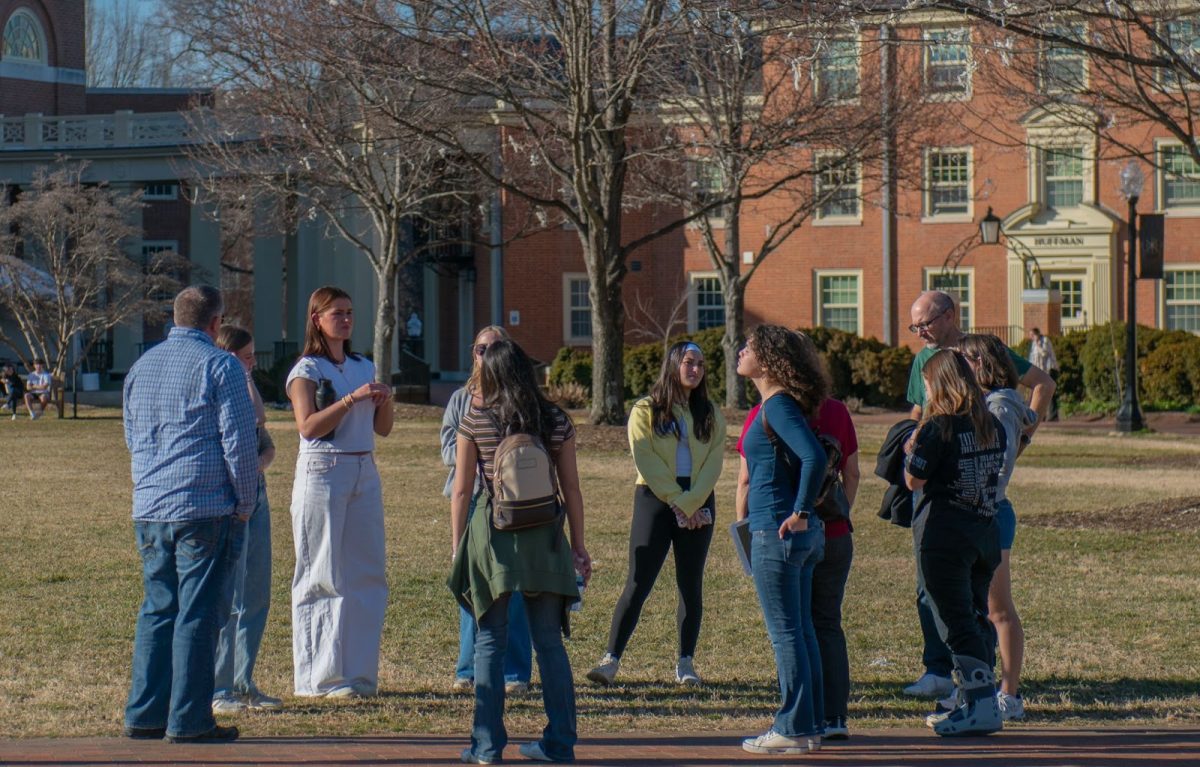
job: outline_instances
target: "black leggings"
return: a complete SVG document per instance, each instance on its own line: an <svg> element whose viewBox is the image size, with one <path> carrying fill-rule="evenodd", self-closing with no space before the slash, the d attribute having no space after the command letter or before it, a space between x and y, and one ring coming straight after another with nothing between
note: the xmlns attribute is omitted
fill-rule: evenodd
<svg viewBox="0 0 1200 767"><path fill-rule="evenodd" d="M611 625L607 651L618 657L622 655L639 619L642 608L665 561L669 549L673 547L679 598L677 613L680 657L693 657L698 638L703 610L702 584L705 564L715 525L706 525L694 530L679 527L670 506L657 498L646 485L637 485L635 491L629 549L629 569L626 583L616 606ZM711 494L704 504L715 515L714 498ZM690 478L678 478L681 488L688 490Z"/></svg>

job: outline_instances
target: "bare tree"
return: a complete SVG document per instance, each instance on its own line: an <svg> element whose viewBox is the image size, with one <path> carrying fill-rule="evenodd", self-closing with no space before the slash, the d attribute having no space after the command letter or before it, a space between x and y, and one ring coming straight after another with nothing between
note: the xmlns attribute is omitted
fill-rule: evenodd
<svg viewBox="0 0 1200 767"><path fill-rule="evenodd" d="M162 25L160 16L146 9L146 5L135 0L112 0L106 3L90 2L85 5L86 47L85 63L89 86L120 88L143 87L165 87L184 84L178 42Z"/></svg>
<svg viewBox="0 0 1200 767"><path fill-rule="evenodd" d="M373 65L377 47L396 47L403 41L381 38L362 23L363 5L311 0L168 0L168 11L177 30L189 37L191 50L209 60L222 94L214 111L195 120L207 141L192 152L210 182L223 177L234 181L248 205L288 203L287 220L318 219L364 254L375 272L378 296L372 349L379 379L388 382L393 369L392 346L396 323L395 288L404 266L422 255L410 237L414 219L463 221L462 211L473 198L455 167L455 157L438 143L386 117L401 110L416 124L446 123L444 100L435 99L416 85L382 73Z"/></svg>
<svg viewBox="0 0 1200 767"><path fill-rule="evenodd" d="M662 343L664 352L669 348L670 338L687 327L690 296L689 288L681 279L676 285L675 291L676 301L666 308L665 316L661 307L656 305L655 296L646 296L639 290L635 290L632 304L627 307L628 317L632 326L628 334L632 336ZM659 297L671 295L664 291L657 293Z"/></svg>
<svg viewBox="0 0 1200 767"><path fill-rule="evenodd" d="M1162 131L1179 143L1180 155L1200 164L1200 146L1196 145L1200 66L1200 7L1171 0L1044 0L1030 3L1013 0L928 0L909 7L925 6L955 11L985 23L978 51L1001 95L1014 103L1041 108L1062 124L1096 133L1116 155L1139 157L1156 166L1165 160L1147 138L1147 130Z"/></svg>
<svg viewBox="0 0 1200 767"><path fill-rule="evenodd" d="M133 254L129 245L142 234L130 221L141 206L140 193L122 194L104 186L89 186L82 181L87 164L62 162L37 171L31 184L14 195L11 188L0 187L0 307L12 318L20 337L10 336L6 325L0 323L0 339L15 351L29 367L25 353L45 359L54 377L69 377L92 345L118 324L144 317L162 317L181 284L179 277L186 273L187 262L173 253ZM71 352L76 342L81 346L77 355Z"/></svg>

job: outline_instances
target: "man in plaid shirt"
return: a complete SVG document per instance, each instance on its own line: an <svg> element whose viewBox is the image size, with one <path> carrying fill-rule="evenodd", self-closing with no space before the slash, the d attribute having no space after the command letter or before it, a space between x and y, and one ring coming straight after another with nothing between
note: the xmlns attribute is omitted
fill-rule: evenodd
<svg viewBox="0 0 1200 767"><path fill-rule="evenodd" d="M258 468L254 414L243 368L234 356L214 345L224 310L220 291L206 285L185 288L174 301L174 324L167 339L144 354L130 369L124 384L124 425L126 442L132 456L134 529L143 567L144 597L136 625L131 688L125 712L125 736L138 739L167 739L173 742L215 742L236 740L238 728L217 726L211 711L216 641L230 609L233 567L239 556L245 525L256 501Z"/></svg>

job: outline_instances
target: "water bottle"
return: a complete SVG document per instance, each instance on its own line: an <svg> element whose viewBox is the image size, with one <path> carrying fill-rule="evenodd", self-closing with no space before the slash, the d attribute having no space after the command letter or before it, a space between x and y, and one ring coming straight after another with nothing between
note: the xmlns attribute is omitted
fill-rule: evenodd
<svg viewBox="0 0 1200 767"><path fill-rule="evenodd" d="M315 407L318 412L334 404L338 399L331 380L326 378L319 378L315 394ZM331 429L328 433L316 438L322 440L329 440L333 439L336 429Z"/></svg>
<svg viewBox="0 0 1200 767"><path fill-rule="evenodd" d="M584 576L576 569L576 584L579 595L579 600L573 603L570 608L571 612L579 612L582 610L583 602L583 596L586 586Z"/></svg>

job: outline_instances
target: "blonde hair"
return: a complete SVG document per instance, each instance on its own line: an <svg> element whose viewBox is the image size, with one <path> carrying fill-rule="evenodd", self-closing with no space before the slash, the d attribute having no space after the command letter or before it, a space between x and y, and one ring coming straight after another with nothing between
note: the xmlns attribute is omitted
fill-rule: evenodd
<svg viewBox="0 0 1200 767"><path fill-rule="evenodd" d="M932 418L939 415L954 416L967 416L971 419L980 447L992 447L996 441L995 423L987 408L984 396L966 359L959 352L943 348L933 354L923 368L922 376L927 386L927 400L922 412L920 428L924 427ZM942 436L944 440L949 440L953 434L943 431Z"/></svg>
<svg viewBox="0 0 1200 767"><path fill-rule="evenodd" d="M465 387L471 395L480 394L480 387L481 361L479 356L474 353L474 346L478 344L483 336L490 334L498 336L500 340L512 340L506 329L497 325L489 325L480 329L475 335L471 350L472 362L472 370Z"/></svg>

